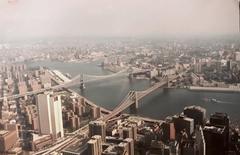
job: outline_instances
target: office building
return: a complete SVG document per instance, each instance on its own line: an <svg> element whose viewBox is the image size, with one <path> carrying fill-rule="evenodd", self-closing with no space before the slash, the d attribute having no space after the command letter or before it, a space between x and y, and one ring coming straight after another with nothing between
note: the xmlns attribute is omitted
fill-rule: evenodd
<svg viewBox="0 0 240 155"><path fill-rule="evenodd" d="M89 123L89 137L91 137L95 135L100 135L103 141L104 142L105 142L106 134L106 123L102 121L93 121Z"/></svg>
<svg viewBox="0 0 240 155"><path fill-rule="evenodd" d="M229 143L228 145L229 139L229 118L227 114L225 113L215 113L211 115L210 118L210 125L217 127L223 127L225 128L224 133L225 140L224 140L226 143L225 147L224 145L226 151L227 149L228 151Z"/></svg>
<svg viewBox="0 0 240 155"><path fill-rule="evenodd" d="M205 126L203 129L204 136L206 144L206 155L226 155L226 147L228 142L226 140L225 142L227 135L226 128L223 126Z"/></svg>
<svg viewBox="0 0 240 155"><path fill-rule="evenodd" d="M19 82L18 84L18 88L19 94L25 94L28 90L27 86L25 82Z"/></svg>
<svg viewBox="0 0 240 155"><path fill-rule="evenodd" d="M226 126L227 129L229 129L229 118L227 114L225 113L217 113L219 112L212 114L210 117L210 124L213 125L221 125Z"/></svg>
<svg viewBox="0 0 240 155"><path fill-rule="evenodd" d="M75 115L71 117L70 120L71 127L74 129L76 129L80 128L80 118L76 115Z"/></svg>
<svg viewBox="0 0 240 155"><path fill-rule="evenodd" d="M133 133L132 128L125 127L122 129L123 133L123 137L124 139L127 138L133 138Z"/></svg>
<svg viewBox="0 0 240 155"><path fill-rule="evenodd" d="M91 108L91 115L93 119L99 118L101 114L101 112L100 107L96 107L94 106L92 107Z"/></svg>
<svg viewBox="0 0 240 155"><path fill-rule="evenodd" d="M128 155L129 153L129 148L127 147L129 147L128 143L122 142L119 144L117 144L119 145L115 147L116 151L117 154L122 155Z"/></svg>
<svg viewBox="0 0 240 155"><path fill-rule="evenodd" d="M129 124L129 126L123 127L118 130L121 130L122 132L122 137L123 139L128 138L133 138L131 139L136 140L137 136L137 126L133 124Z"/></svg>
<svg viewBox="0 0 240 155"><path fill-rule="evenodd" d="M102 137L98 135L93 136L90 140L89 140L87 144L88 146L88 151L87 149L88 155L101 155L102 153Z"/></svg>
<svg viewBox="0 0 240 155"><path fill-rule="evenodd" d="M0 154L4 154L5 153L9 150L14 147L14 146L17 142L18 138L18 135L17 130L0 130Z"/></svg>
<svg viewBox="0 0 240 155"><path fill-rule="evenodd" d="M40 75L40 80L43 87L44 88L52 87L51 86L51 80L50 76L46 71L45 73Z"/></svg>
<svg viewBox="0 0 240 155"><path fill-rule="evenodd" d="M164 122L161 126L163 134L162 137L164 142L167 142L172 141L176 139L176 133L174 123L166 122Z"/></svg>
<svg viewBox="0 0 240 155"><path fill-rule="evenodd" d="M182 143L181 144L181 155L205 155L206 153L206 146L204 137L203 132L201 126L197 126L193 136L192 137L192 138Z"/></svg>
<svg viewBox="0 0 240 155"><path fill-rule="evenodd" d="M194 125L197 126L195 125L200 125L204 126L205 125L206 117L206 109L203 108L199 106L188 106L190 107L185 107L184 110L184 115L190 118L194 119Z"/></svg>
<svg viewBox="0 0 240 155"><path fill-rule="evenodd" d="M195 141L197 153L199 155L205 155L206 153L206 144L204 136L203 130L201 126L196 126L195 133Z"/></svg>
<svg viewBox="0 0 240 155"><path fill-rule="evenodd" d="M131 138L127 138L123 141L128 144L128 154L130 155L134 155L134 140Z"/></svg>
<svg viewBox="0 0 240 155"><path fill-rule="evenodd" d="M37 101L39 118L39 124L40 134L47 135L53 135L54 137L55 138L64 136L63 123L62 116L61 97L58 95L55 96L52 92L47 92L43 94L39 94L37 97Z"/></svg>
<svg viewBox="0 0 240 155"><path fill-rule="evenodd" d="M201 73L202 71L202 64L201 60L195 60L194 67L194 73Z"/></svg>
<svg viewBox="0 0 240 155"><path fill-rule="evenodd" d="M173 122L176 130L176 134L180 134L184 129L188 135L189 136L193 133L194 129L194 120L191 118L187 117L183 115L175 116L177 115L173 116Z"/></svg>

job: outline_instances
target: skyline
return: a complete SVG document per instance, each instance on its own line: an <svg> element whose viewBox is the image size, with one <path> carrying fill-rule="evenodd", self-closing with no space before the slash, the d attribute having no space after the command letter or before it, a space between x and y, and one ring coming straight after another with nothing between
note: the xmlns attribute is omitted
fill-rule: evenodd
<svg viewBox="0 0 240 155"><path fill-rule="evenodd" d="M99 0L0 0L0 154L71 155L207 155L240 155L240 60L240 0Z"/></svg>
<svg viewBox="0 0 240 155"><path fill-rule="evenodd" d="M132 41L126 40L118 42L106 41L95 44L88 43L86 47L77 45L61 47L48 44L41 46L34 44L20 47L17 45L0 49L4 55L0 59L0 101L1 111L0 115L2 122L0 132L4 133L0 137L5 145L0 150L1 154L16 151L32 154L66 154L69 150L73 154L96 155L95 151L105 154L115 148L123 148L130 155L136 155L142 152L139 147L145 152L155 152L157 147L158 155L165 149L160 146L173 146L169 143L170 139L176 144L172 147L176 150L176 155L185 155L198 153L183 153L184 151L199 152L198 148L202 148L200 155L225 155L229 152L239 154L240 142L239 122L240 94L240 54L239 49L240 45L238 39L221 42L211 42L203 43L199 41L182 42L151 41L146 39L139 42L138 40ZM124 146L121 139L128 142L133 142L131 151ZM216 124L214 120L222 120L223 124ZM18 126L21 130L13 130L11 129ZM186 144L197 144L185 148ZM94 137L98 139L99 144L95 143ZM115 145L111 145L113 140L117 140ZM171 135L163 130L171 131ZM157 123L149 124L151 120ZM129 116L129 121L125 120ZM207 123L209 119L211 124Z"/></svg>
<svg viewBox="0 0 240 155"><path fill-rule="evenodd" d="M225 0L214 0L210 1L202 0L195 0L190 2L187 0L183 0L180 2L176 0L166 1L167 0L154 1L134 0L130 2L125 1L115 2L109 0L105 0L100 2L88 1L84 0L78 1L75 0L71 1L62 0L61 3L55 0L49 2L45 0L41 1L18 0L12 1L2 0L0 3L0 33L3 40L9 40L35 38L39 38L58 37L62 38L67 37L83 37L87 36L108 37L132 37L151 36L155 37L162 36L173 36L210 35L237 34L239 29L239 12L238 1L234 0L227 1Z"/></svg>

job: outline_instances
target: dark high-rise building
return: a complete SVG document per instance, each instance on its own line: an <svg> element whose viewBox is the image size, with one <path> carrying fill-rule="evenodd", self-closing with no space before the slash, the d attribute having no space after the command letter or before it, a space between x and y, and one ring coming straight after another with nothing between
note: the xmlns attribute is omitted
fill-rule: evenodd
<svg viewBox="0 0 240 155"><path fill-rule="evenodd" d="M180 134L181 132L181 131L185 130L189 137L193 132L194 130L194 120L191 118L187 117L183 115L178 116L174 115L176 116L173 116L173 122L176 130L176 134Z"/></svg>
<svg viewBox="0 0 240 155"><path fill-rule="evenodd" d="M227 136L226 128L223 126L205 126L203 129L205 141L206 143L206 155L226 155L226 150L227 142L225 141Z"/></svg>
<svg viewBox="0 0 240 155"><path fill-rule="evenodd" d="M233 64L232 60L228 60L227 63L227 69L228 71L232 70Z"/></svg>
<svg viewBox="0 0 240 155"><path fill-rule="evenodd" d="M133 138L133 133L132 128L129 128L125 127L121 130L123 130L123 136L124 140L126 138Z"/></svg>
<svg viewBox="0 0 240 155"><path fill-rule="evenodd" d="M225 113L214 113L216 114L212 114L210 117L210 124L214 126L224 126L225 128L226 135L225 140L226 144L225 149L228 150L229 143L228 145L229 139L229 118L227 114Z"/></svg>
<svg viewBox="0 0 240 155"><path fill-rule="evenodd" d="M122 130L122 134L124 139L127 138L132 138L134 141L137 137L137 126L135 125L129 125L131 126L123 127Z"/></svg>
<svg viewBox="0 0 240 155"><path fill-rule="evenodd" d="M176 132L175 128L174 123L172 123L164 122L161 126L163 134L162 137L164 142L167 142L172 141L176 139Z"/></svg>
<svg viewBox="0 0 240 155"><path fill-rule="evenodd" d="M210 116L210 124L204 127L203 132L204 130L204 136L206 144L206 149L207 155L226 155L228 151L229 141L229 118L227 114L225 113L215 113Z"/></svg>
<svg viewBox="0 0 240 155"><path fill-rule="evenodd" d="M212 114L210 117L210 124L213 125L221 125L226 126L229 130L229 118L227 114L225 113L214 113L216 114Z"/></svg>
<svg viewBox="0 0 240 155"><path fill-rule="evenodd" d="M205 125L206 117L206 109L203 108L199 106L188 106L190 107L185 107L184 110L184 115L190 118L194 119L194 123L195 127L197 125L203 125L201 126Z"/></svg>
<svg viewBox="0 0 240 155"><path fill-rule="evenodd" d="M91 137L95 135L99 135L101 136L103 141L105 142L106 132L106 123L102 121L93 121L89 123L89 137Z"/></svg>

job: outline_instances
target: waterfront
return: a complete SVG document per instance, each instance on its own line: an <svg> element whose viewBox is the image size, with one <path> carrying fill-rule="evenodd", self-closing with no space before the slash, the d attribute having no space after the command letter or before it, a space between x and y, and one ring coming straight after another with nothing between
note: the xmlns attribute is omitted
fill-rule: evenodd
<svg viewBox="0 0 240 155"><path fill-rule="evenodd" d="M239 114L240 104L240 97L239 93L223 93L209 92L197 91L197 92L184 89L159 89L159 90L148 96L143 100L141 105L139 109L139 115L161 119L174 114L182 112L184 107L190 105L198 105L203 107L207 109L208 114L215 112L225 112L229 114L233 120L240 118L240 112ZM114 108L130 90L142 90L150 86L150 82L147 80L137 80L129 81L127 77L123 78L114 78L86 84L87 89L80 93L95 103L108 109ZM51 69L57 69L65 73L69 73L73 76L82 73L90 74L94 75L102 75L111 74L110 72L103 70L97 66L100 62L80 63L73 63L55 62L46 61L42 62L38 62L28 63L28 66L45 66ZM221 102L216 103L211 102L205 99L215 99ZM79 92L78 87L73 88Z"/></svg>

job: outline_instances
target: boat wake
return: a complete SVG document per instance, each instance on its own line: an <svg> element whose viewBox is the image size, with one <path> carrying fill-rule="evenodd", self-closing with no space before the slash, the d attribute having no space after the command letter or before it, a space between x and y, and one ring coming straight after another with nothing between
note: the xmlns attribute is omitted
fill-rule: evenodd
<svg viewBox="0 0 240 155"><path fill-rule="evenodd" d="M213 98L203 98L204 101L209 103L216 104L234 104L236 103L225 101L220 100Z"/></svg>

